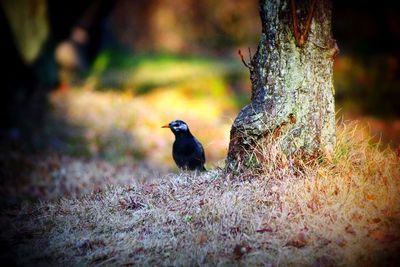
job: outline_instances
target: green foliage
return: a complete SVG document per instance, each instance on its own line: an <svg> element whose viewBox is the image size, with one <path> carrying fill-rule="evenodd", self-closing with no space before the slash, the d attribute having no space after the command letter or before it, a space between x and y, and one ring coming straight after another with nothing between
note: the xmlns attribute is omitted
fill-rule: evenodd
<svg viewBox="0 0 400 267"><path fill-rule="evenodd" d="M189 81L194 82L204 79L221 79L227 82L232 83L246 79L248 75L245 69L238 60L222 58L211 58L195 56L183 56L171 54L140 54L134 55L112 50L106 50L99 54L94 63L92 72L89 78L97 81L96 88L102 90L130 90L136 93L146 93L155 88L163 86L172 86ZM218 91L218 88L212 88L211 92Z"/></svg>

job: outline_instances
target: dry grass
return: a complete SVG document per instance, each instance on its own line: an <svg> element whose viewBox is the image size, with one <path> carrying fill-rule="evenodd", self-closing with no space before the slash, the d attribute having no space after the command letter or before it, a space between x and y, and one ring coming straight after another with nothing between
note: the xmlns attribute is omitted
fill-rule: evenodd
<svg viewBox="0 0 400 267"><path fill-rule="evenodd" d="M200 266L229 265L258 266L383 266L391 264L395 266L400 245L400 158L390 149L382 151L376 146L369 144L367 137L352 124L340 127L335 155L331 161L295 169L286 164L279 167L271 160L262 176L245 179L238 177L226 177L222 171L215 170L202 174L185 173L165 176L153 182L122 187L110 185L108 189L95 192L80 199L62 199L56 202L42 203L31 209L23 209L13 223L18 263L28 265L34 264L47 265L127 265Z"/></svg>
<svg viewBox="0 0 400 267"><path fill-rule="evenodd" d="M22 202L32 203L39 200L46 201L59 199L61 197L66 197L77 198L103 188L109 184L118 185L127 185L137 182L150 181L156 177L167 173L166 168L156 168L145 161L120 164L112 164L106 161L99 159L87 159L80 157L72 157L53 152L54 153L34 153L8 152L0 155L0 164L1 170L0 175L3 179L0 188L0 197L5 203L1 204L17 206Z"/></svg>

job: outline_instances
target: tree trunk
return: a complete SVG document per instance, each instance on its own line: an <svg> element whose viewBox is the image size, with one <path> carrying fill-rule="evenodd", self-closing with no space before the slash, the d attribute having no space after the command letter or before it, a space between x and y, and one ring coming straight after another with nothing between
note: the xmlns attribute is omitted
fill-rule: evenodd
<svg viewBox="0 0 400 267"><path fill-rule="evenodd" d="M251 103L242 109L232 125L227 162L227 170L236 170L239 165L251 168L248 162L253 153L254 147L260 144L268 137L279 132L281 138L280 147L283 152L290 157L299 152L303 155L315 155L333 151L335 143L335 126L334 91L332 79L332 69L334 58L338 51L336 43L331 34L331 6L330 1L323 0L295 1L288 1L260 0L260 13L262 24L262 33L256 54L248 64L252 86L252 92Z"/></svg>

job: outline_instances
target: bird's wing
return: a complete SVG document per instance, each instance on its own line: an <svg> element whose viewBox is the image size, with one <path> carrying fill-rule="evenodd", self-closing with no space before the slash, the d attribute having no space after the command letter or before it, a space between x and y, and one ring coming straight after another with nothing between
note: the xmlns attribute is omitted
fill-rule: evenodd
<svg viewBox="0 0 400 267"><path fill-rule="evenodd" d="M198 146L197 147L199 148L201 157L200 159L203 164L205 163L205 154L204 149L201 143L195 138L194 138L196 143L197 143Z"/></svg>

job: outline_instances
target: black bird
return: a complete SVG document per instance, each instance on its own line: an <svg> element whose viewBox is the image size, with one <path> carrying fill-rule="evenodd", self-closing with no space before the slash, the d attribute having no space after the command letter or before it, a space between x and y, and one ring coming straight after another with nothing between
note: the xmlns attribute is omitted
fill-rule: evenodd
<svg viewBox="0 0 400 267"><path fill-rule="evenodd" d="M173 144L172 154L174 160L179 168L187 170L192 170L205 171L204 165L205 163L205 156L203 147L199 141L192 135L186 123L180 120L174 120L168 124L161 127L164 128L170 128L175 136L175 140Z"/></svg>

